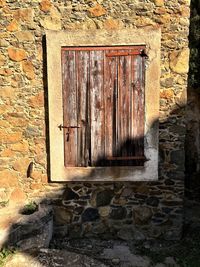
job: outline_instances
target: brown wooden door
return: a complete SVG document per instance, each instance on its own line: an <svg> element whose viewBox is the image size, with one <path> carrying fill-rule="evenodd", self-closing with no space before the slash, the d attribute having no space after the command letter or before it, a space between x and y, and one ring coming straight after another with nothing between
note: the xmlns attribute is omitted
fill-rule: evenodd
<svg viewBox="0 0 200 267"><path fill-rule="evenodd" d="M140 53L144 47L119 47L69 48L62 48L63 101L64 119L64 126L69 127L64 129L65 146L64 150L65 156L65 166L107 166L142 165L144 161L144 60Z"/></svg>

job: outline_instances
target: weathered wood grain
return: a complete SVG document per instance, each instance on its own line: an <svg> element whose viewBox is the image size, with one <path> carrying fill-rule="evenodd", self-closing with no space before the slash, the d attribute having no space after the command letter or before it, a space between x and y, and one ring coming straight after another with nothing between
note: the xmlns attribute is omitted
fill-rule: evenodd
<svg viewBox="0 0 200 267"><path fill-rule="evenodd" d="M89 55L89 51L76 51L76 70L77 92L77 124L81 126L78 130L77 141L77 154L77 166L88 166L89 157L88 159L89 152L88 151L89 147L89 143L88 139L90 135L89 115L90 109L89 111L88 101L89 79L89 61L90 57Z"/></svg>
<svg viewBox="0 0 200 267"><path fill-rule="evenodd" d="M107 156L111 156L116 153L117 142L116 131L116 105L117 99L116 101L117 95L116 97L118 83L117 76L117 58L113 57L109 57L105 56L104 63L104 91L105 113L105 155Z"/></svg>
<svg viewBox="0 0 200 267"><path fill-rule="evenodd" d="M145 80L144 63L144 58L140 56L141 50L141 46L136 47L127 47L77 48L72 49L64 48L62 52L63 87L64 125L69 126L77 126L81 127L77 129L64 130L65 146L65 166L83 167L84 166L119 166L142 165L144 162L144 84Z"/></svg>
<svg viewBox="0 0 200 267"><path fill-rule="evenodd" d="M62 66L63 88L63 102L64 118L63 120L64 126L76 126L77 124L77 109L76 86L76 81L75 58L75 51L63 51L62 54ZM64 155L65 162L65 166L76 166L77 164L77 155L76 151L77 145L77 129L70 129L64 128L64 145L65 145L64 149L65 157Z"/></svg>
<svg viewBox="0 0 200 267"><path fill-rule="evenodd" d="M128 133L130 120L129 114L130 104L130 98L129 93L130 89L131 71L131 57L129 56L120 56L119 59L118 73L119 87L119 104L118 102L119 108L118 128L119 134L119 141L118 139L119 152L118 156L127 156L130 154L128 153L130 148L128 143L129 139L129 131ZM130 52L129 49L128 52Z"/></svg>
<svg viewBox="0 0 200 267"><path fill-rule="evenodd" d="M104 80L103 73L104 51L91 51L90 54L90 96L91 118L91 163L93 167L99 160L105 156L104 145L105 136L104 127L105 120L104 119Z"/></svg>
<svg viewBox="0 0 200 267"><path fill-rule="evenodd" d="M137 56L133 57L132 65L133 79L132 83L133 85L133 98L132 125L132 135L131 139L133 144L134 151L134 155L142 156L144 153L144 122L144 75L144 71L143 60L141 56Z"/></svg>

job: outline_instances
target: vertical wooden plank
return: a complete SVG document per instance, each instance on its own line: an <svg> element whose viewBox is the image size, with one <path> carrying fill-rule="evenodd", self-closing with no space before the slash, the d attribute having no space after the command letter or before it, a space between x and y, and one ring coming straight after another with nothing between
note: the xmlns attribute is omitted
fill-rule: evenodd
<svg viewBox="0 0 200 267"><path fill-rule="evenodd" d="M65 126L76 126L77 124L77 113L76 90L76 82L75 59L75 51L63 51L62 54L62 66L63 88L63 102L64 118L63 122ZM64 128L64 150L65 166L77 166L77 155L76 151L77 143L77 129L69 129L69 130Z"/></svg>
<svg viewBox="0 0 200 267"><path fill-rule="evenodd" d="M105 153L104 148L105 150L104 136L105 138L104 129L104 115L103 86L104 81L103 77L104 55L104 51L100 51L91 51L90 54L90 96L91 118L91 166L100 165L101 160L105 158Z"/></svg>
<svg viewBox="0 0 200 267"><path fill-rule="evenodd" d="M131 71L131 56L120 56L119 59L119 69L118 73L119 87L119 116L118 120L119 126L118 124L119 140L119 152L118 156L127 156L129 155L128 151L130 150L129 143L130 143L129 128L130 120L129 115L130 117L130 88L131 74L130 69ZM122 50L122 52L130 52L130 50Z"/></svg>
<svg viewBox="0 0 200 267"><path fill-rule="evenodd" d="M140 67L139 71L140 87L140 93L139 91L140 96L139 100L139 104L138 104L140 108L139 107L139 112L140 122L138 134L140 138L139 137L139 142L138 147L139 145L138 151L139 149L138 154L139 156L143 156L144 154L144 124L145 116L144 118L145 110L145 95L144 97L145 91L145 58L140 56Z"/></svg>
<svg viewBox="0 0 200 267"><path fill-rule="evenodd" d="M88 166L89 162L90 146L90 136L89 113L90 113L89 106L89 98L88 100L89 92L89 51L76 51L76 60L77 82L77 124L81 127L77 130L78 134L77 139L77 166Z"/></svg>
<svg viewBox="0 0 200 267"><path fill-rule="evenodd" d="M137 67L136 56L132 56L131 59L131 92L130 96L131 100L130 111L130 126L131 124L129 131L130 138L131 142L132 151L131 156L135 156L135 141L137 131L136 130L134 121L136 116L135 115L135 103L134 105L135 97L135 92L134 88L135 88L136 79Z"/></svg>
<svg viewBox="0 0 200 267"><path fill-rule="evenodd" d="M144 70L143 61L142 57L140 55L136 56L132 56L132 84L133 106L131 119L132 123L132 138L134 145L134 155L138 156L142 156L144 153Z"/></svg>
<svg viewBox="0 0 200 267"><path fill-rule="evenodd" d="M132 98L132 104L133 102L132 110L132 114L131 119L132 123L131 142L133 149L133 155L135 156L137 153L137 144L136 140L138 137L138 121L137 123L138 117L138 111L137 113L138 107L138 89L137 91L138 85L138 56L133 56L132 59Z"/></svg>
<svg viewBox="0 0 200 267"><path fill-rule="evenodd" d="M104 92L105 114L105 156L107 157L116 155L117 145L116 124L117 126L117 114L116 105L118 100L117 99L118 82L117 77L117 57L107 57L105 52L104 65ZM110 53L114 52L114 50L109 50Z"/></svg>

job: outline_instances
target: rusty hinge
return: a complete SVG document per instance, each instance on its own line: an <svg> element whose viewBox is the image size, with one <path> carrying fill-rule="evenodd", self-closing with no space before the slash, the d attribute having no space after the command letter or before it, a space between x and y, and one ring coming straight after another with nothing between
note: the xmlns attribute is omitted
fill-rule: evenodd
<svg viewBox="0 0 200 267"><path fill-rule="evenodd" d="M143 56L146 60L147 59L149 58L147 54L145 49L143 49L140 54L142 58Z"/></svg>
<svg viewBox="0 0 200 267"><path fill-rule="evenodd" d="M141 53L138 51L135 51L131 52L117 52L107 53L106 56L107 57L124 56L133 55L138 55Z"/></svg>

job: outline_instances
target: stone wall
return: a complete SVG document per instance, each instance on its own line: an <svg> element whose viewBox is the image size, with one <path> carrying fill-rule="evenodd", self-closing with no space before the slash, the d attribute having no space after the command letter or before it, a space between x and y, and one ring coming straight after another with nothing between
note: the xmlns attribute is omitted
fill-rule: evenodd
<svg viewBox="0 0 200 267"><path fill-rule="evenodd" d="M29 0L25 1L0 0L0 82L1 86L0 103L0 137L1 141L0 154L0 202L10 201L8 203L24 202L30 199L41 201L51 200L55 207L55 219L57 232L68 233L71 237L88 236L114 237L138 239L161 237L167 239L179 238L181 231L183 210L182 210L184 186L184 150L185 128L185 112L188 59L189 52L188 48L189 17L190 13L189 0L160 0L94 1L90 0L72 1ZM160 25L162 32L161 63L160 120L160 150L159 181L152 183L84 183L58 184L48 183L48 123L45 42L45 30L85 29L83 30L102 29L113 30L118 29L144 27L149 25ZM27 170L32 161L35 167L30 171L31 177L27 177Z"/></svg>
<svg viewBox="0 0 200 267"><path fill-rule="evenodd" d="M200 64L199 60L200 54L200 1L198 0L192 0L191 3L191 7L190 26L189 40L190 52L190 67L188 81L190 89L191 87L198 90L200 82L199 72L200 70Z"/></svg>
<svg viewBox="0 0 200 267"><path fill-rule="evenodd" d="M199 88L195 89L188 85L188 100L186 116L186 140L185 144L186 156L186 166L185 164L186 169L185 190L186 196L191 199L200 200L200 97Z"/></svg>

